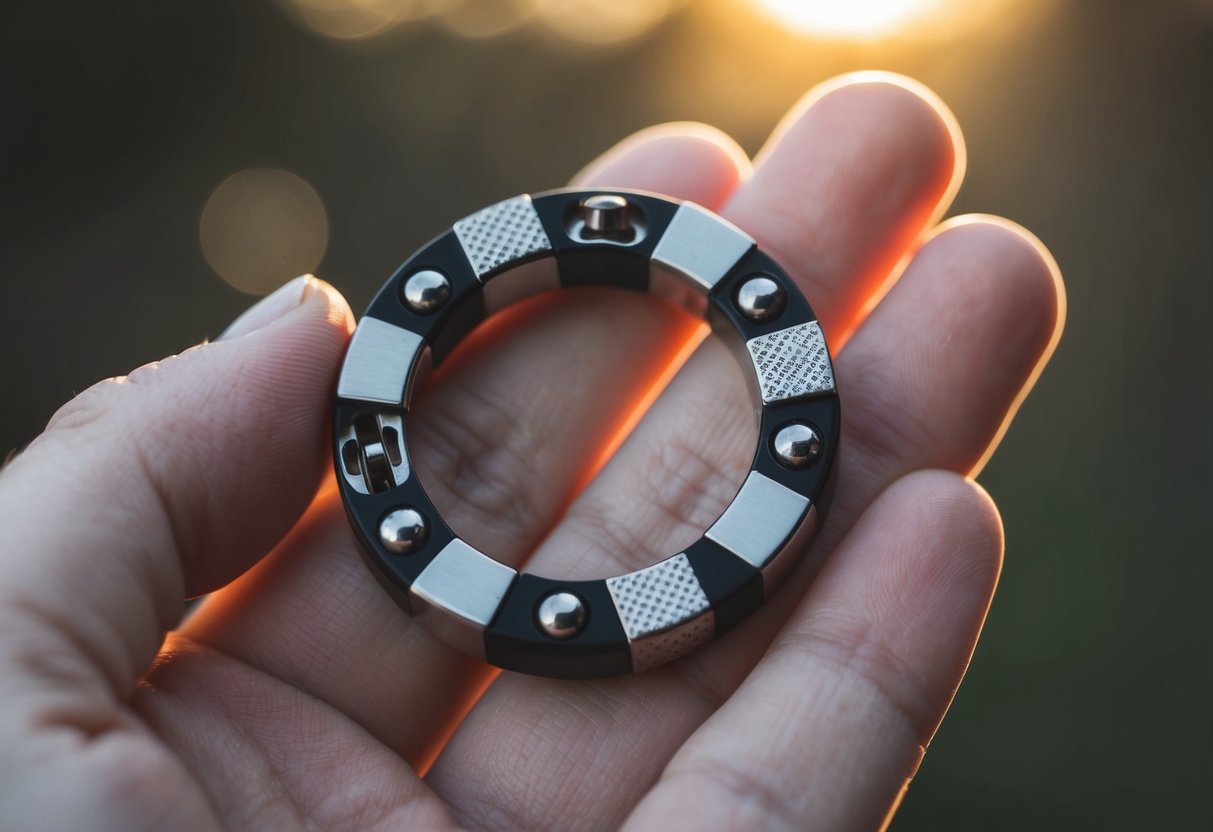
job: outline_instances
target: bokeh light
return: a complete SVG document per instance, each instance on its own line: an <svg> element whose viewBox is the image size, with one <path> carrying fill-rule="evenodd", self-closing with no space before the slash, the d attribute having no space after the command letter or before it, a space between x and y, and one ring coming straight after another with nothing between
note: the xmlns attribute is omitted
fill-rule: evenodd
<svg viewBox="0 0 1213 832"><path fill-rule="evenodd" d="M440 26L458 35L469 38L482 38L498 36L513 31L531 19L542 0L426 0L431 14Z"/></svg>
<svg viewBox="0 0 1213 832"><path fill-rule="evenodd" d="M234 173L219 184L207 200L201 214L199 234L202 251L209 265L231 286L251 294L265 294L296 275L314 271L323 258L327 247L329 232L327 216L320 196L307 181L288 171L269 168L253 168Z"/></svg>
<svg viewBox="0 0 1213 832"><path fill-rule="evenodd" d="M357 41L380 37L397 31L403 23L425 20L462 38L481 39L506 34L532 22L561 42L603 46L626 42L649 31L686 0L277 0L293 21L315 34L341 41Z"/></svg>
<svg viewBox="0 0 1213 832"><path fill-rule="evenodd" d="M381 35L410 20L423 15L426 11L421 0L279 0L279 4L295 22L319 35L340 40L357 40Z"/></svg>
<svg viewBox="0 0 1213 832"><path fill-rule="evenodd" d="M678 0L546 0L539 9L537 18L549 31L562 38L579 44L604 45L620 43L640 36L658 24L672 11Z"/></svg>

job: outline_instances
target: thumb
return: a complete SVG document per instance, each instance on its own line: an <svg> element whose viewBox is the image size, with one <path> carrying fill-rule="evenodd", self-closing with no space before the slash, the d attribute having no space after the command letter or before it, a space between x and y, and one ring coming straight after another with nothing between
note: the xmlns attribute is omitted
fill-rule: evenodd
<svg viewBox="0 0 1213 832"><path fill-rule="evenodd" d="M92 387L63 407L29 448L0 473L0 664L15 661L25 668L48 665L24 660L32 656L65 657L122 698L157 653L164 631L177 624L185 596L209 591L237 577L280 539L306 507L327 467L325 432L330 392L353 321L346 304L334 288L310 276L292 281L242 315L220 339ZM0 671L0 696L9 676Z"/></svg>

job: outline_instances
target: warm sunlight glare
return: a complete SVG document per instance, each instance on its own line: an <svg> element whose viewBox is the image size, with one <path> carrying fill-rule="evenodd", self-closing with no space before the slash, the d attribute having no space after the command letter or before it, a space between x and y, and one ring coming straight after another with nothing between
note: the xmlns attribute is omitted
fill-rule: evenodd
<svg viewBox="0 0 1213 832"><path fill-rule="evenodd" d="M840 39L869 40L890 36L932 15L944 0L749 0L759 9L789 29L808 34Z"/></svg>

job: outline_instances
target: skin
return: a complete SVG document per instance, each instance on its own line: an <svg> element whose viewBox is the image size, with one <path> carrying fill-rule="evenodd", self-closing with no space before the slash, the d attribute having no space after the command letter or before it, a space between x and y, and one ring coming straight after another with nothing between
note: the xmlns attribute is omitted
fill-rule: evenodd
<svg viewBox="0 0 1213 832"><path fill-rule="evenodd" d="M394 605L359 561L331 478L326 421L330 391L354 320L339 293L315 278L295 282L245 315L221 339L93 387L66 405L0 479L0 828L148 829L870 829L887 822L955 693L978 638L1000 571L1004 539L996 506L974 480L1058 341L1065 303L1055 263L1031 235L1003 219L972 215L937 224L962 178L964 153L954 119L932 94L904 78L871 74L838 79L809 93L779 126L752 165L729 138L704 125L670 124L634 135L583 170L574 184L643 188L701 202L745 229L795 277L819 313L835 355L845 420L833 504L816 542L784 587L745 625L685 660L637 677L565 683L496 672L439 644ZM593 480L636 408L699 333L681 314L641 295L592 290L539 299L502 314L424 390L410 447L437 504L471 543L536 571L585 578L638 568L702 533L739 484L755 439L743 387L725 350L706 340ZM214 592L184 623L182 598Z"/></svg>

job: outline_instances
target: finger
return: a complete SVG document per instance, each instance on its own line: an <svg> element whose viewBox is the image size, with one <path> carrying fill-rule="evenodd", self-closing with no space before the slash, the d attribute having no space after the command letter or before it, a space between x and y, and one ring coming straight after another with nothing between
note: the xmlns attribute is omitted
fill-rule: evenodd
<svg viewBox="0 0 1213 832"><path fill-rule="evenodd" d="M880 827L916 767L966 668L992 596L1003 556L1001 526L995 505L979 487L951 473L921 472L898 480L870 506L835 554L758 666L726 703L684 744L624 827L630 829L874 829Z"/></svg>
<svg viewBox="0 0 1213 832"><path fill-rule="evenodd" d="M885 277L876 273L903 258L908 244L948 197L961 165L950 118L901 82L884 79L814 91L770 141L751 179L730 199L724 213L752 234L803 283L811 279L809 298L834 335L851 327L847 311L862 306L858 298L878 287ZM653 682L591 682L573 688L506 675L500 679L461 728L430 775L433 786L456 805L475 807L478 823L513 817L538 826L592 793L607 817L619 818L682 737L695 727L664 706L652 708ZM624 572L652 563L667 553L666 542L686 543L698 536L727 502L754 445L743 386L722 383L736 372L732 358L708 341L527 565L531 572L589 577ZM595 789L571 790L562 759L539 752L546 734L527 729L535 721L505 716L542 713L544 726L586 727L593 742L592 763L571 776ZM642 730L612 730L606 700L650 709L662 717L642 719ZM628 759L624 775L613 768L620 758L648 745L656 748L652 759ZM535 765L518 770L514 748L537 754Z"/></svg>
<svg viewBox="0 0 1213 832"><path fill-rule="evenodd" d="M637 132L606 152L573 177L572 184L578 187L605 186L653 191L677 198L690 200L706 207L721 207L737 189L738 184L747 181L752 173L751 162L742 149L724 133L707 125L689 122L680 122L654 126Z"/></svg>
<svg viewBox="0 0 1213 832"><path fill-rule="evenodd" d="M866 73L831 82L809 94L773 134L750 181L731 197L725 215L751 232L781 260L805 290L831 335L850 331L861 307L956 187L963 153L953 119L933 96L914 83L896 76ZM609 466L530 560L529 570L587 578L632 570L692 543L725 507L743 478L755 445L751 403L735 359L713 338L695 355L630 441L628 452Z"/></svg>
<svg viewBox="0 0 1213 832"><path fill-rule="evenodd" d="M72 707L95 709L95 696L110 704L121 699L154 656L163 635L180 617L184 595L208 591L240 574L282 536L309 501L329 457L322 443L329 392L351 325L348 309L336 291L313 278L300 278L261 303L221 339L91 388L59 411L44 434L0 474L0 533L5 541L0 570L0 660L15 669L0 674L0 688L17 687L33 706L66 720Z"/></svg>
<svg viewBox="0 0 1213 832"><path fill-rule="evenodd" d="M400 758L342 715L312 697L244 663L172 635L132 702L133 707L190 773L225 829L245 829L456 830L445 807ZM109 766L129 765L129 759Z"/></svg>
<svg viewBox="0 0 1213 832"><path fill-rule="evenodd" d="M962 473L980 461L1055 341L1059 318L1056 270L1032 241L1006 224L972 222L944 230L925 246L889 294L837 358L835 368L844 396L843 442L837 462L837 489L815 550L819 560L886 484L915 468L949 466ZM621 819L679 744L743 678L781 624L811 574L803 569L767 606L727 638L669 668L633 681L603 680L570 687L503 675L469 716L431 772L430 784L453 804L477 807L476 823L495 817L523 817L537 827L594 791L599 817ZM709 401L732 357L697 356L581 498L549 539L619 572L639 568L676 549L667 545L681 530L697 537L732 495L706 484L720 476L720 457L743 445L730 417L688 421L682 402ZM558 757L550 762L538 751L547 738L529 728L528 714L541 714L546 724L591 739L580 747L586 759L571 776ZM697 468L674 464L687 455L664 449L710 447L715 451ZM662 502L675 513L676 522L642 526ZM677 478L688 471L678 499L663 498L659 486ZM522 771L509 762L520 754L536 762ZM753 453L752 435L740 460Z"/></svg>
<svg viewBox="0 0 1213 832"><path fill-rule="evenodd" d="M465 539L504 560L519 560L547 532L608 441L632 415L634 402L645 394L692 331L688 320L644 296L607 292L574 292L505 312L504 324L493 321L490 338L463 352L413 414L413 461L439 508ZM414 763L421 764L486 683L487 667L439 644L398 609L359 560L352 534L335 494L330 492L284 545L244 580L214 598L185 628L184 634L290 682L338 708ZM713 206L747 173L734 144L708 129L670 126L629 141L583 174L582 185L640 185Z"/></svg>
<svg viewBox="0 0 1213 832"><path fill-rule="evenodd" d="M933 92L909 78L879 71L840 76L814 89L782 121L759 154L752 179L726 204L725 216L749 232L796 279L819 318L833 348L838 349L862 318L862 310L877 295L918 239L948 207L963 178L965 163L963 139L954 117Z"/></svg>

